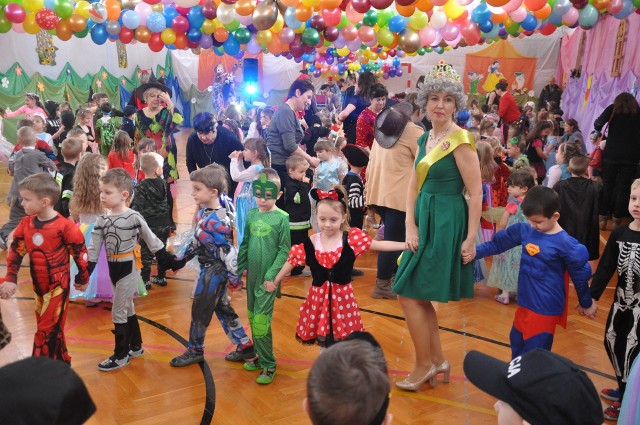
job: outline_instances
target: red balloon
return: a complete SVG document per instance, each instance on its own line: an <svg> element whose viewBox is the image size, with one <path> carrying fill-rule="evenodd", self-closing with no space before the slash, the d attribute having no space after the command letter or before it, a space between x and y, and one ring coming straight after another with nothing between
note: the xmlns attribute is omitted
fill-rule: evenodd
<svg viewBox="0 0 640 425"><path fill-rule="evenodd" d="M351 4L354 10L359 13L366 13L371 7L369 0L351 0ZM411 0L412 2L416 0Z"/></svg>
<svg viewBox="0 0 640 425"><path fill-rule="evenodd" d="M324 37L327 41L332 42L334 42L339 37L340 33L340 31L335 27L327 27L324 31Z"/></svg>
<svg viewBox="0 0 640 425"><path fill-rule="evenodd" d="M371 4L371 6L375 8L376 9L381 10L386 9L390 7L394 0L370 0Z"/></svg>
<svg viewBox="0 0 640 425"><path fill-rule="evenodd" d="M152 33L151 37L148 42L148 45L150 49L154 52L159 52L164 48L164 44L161 39L160 34L161 33Z"/></svg>
<svg viewBox="0 0 640 425"><path fill-rule="evenodd" d="M349 4L351 0L342 0L342 2L339 7L342 11L346 11L346 9Z"/></svg>
<svg viewBox="0 0 640 425"><path fill-rule="evenodd" d="M55 12L51 10L47 9L39 9L35 16L35 19L37 23L42 29L47 30L55 29L59 19Z"/></svg>
<svg viewBox="0 0 640 425"><path fill-rule="evenodd" d="M172 24L172 29L178 34L184 34L189 28L189 22L187 18L183 16L177 16L173 19Z"/></svg>
<svg viewBox="0 0 640 425"><path fill-rule="evenodd" d="M177 12L181 15L186 16L188 13L190 9L191 8L180 7L182 6L176 6L175 8Z"/></svg>
<svg viewBox="0 0 640 425"><path fill-rule="evenodd" d="M122 26L121 30L119 34L119 39L123 44L127 44L131 42L133 40L134 36L134 31L126 27Z"/></svg>
<svg viewBox="0 0 640 425"><path fill-rule="evenodd" d="M545 25L539 29L539 32L544 35L547 36L552 34L556 31L557 27L554 25L548 22Z"/></svg>
<svg viewBox="0 0 640 425"><path fill-rule="evenodd" d="M327 26L324 18L319 14L315 14L311 19L310 26L318 31L323 31Z"/></svg>
<svg viewBox="0 0 640 425"><path fill-rule="evenodd" d="M415 0L396 0L396 4L397 4L401 6L408 6L412 5L417 1Z"/></svg>
<svg viewBox="0 0 640 425"><path fill-rule="evenodd" d="M152 5L159 3L162 0L144 0L145 3Z"/></svg>
<svg viewBox="0 0 640 425"><path fill-rule="evenodd" d="M26 12L23 7L17 4L13 3L8 3L4 8L5 17L9 21L13 23L23 23L26 17Z"/></svg>
<svg viewBox="0 0 640 425"><path fill-rule="evenodd" d="M174 43L174 46L178 49L186 49L188 45L188 40L185 34L176 34L176 39Z"/></svg>
<svg viewBox="0 0 640 425"><path fill-rule="evenodd" d="M214 3L209 1L209 2L204 3L202 6L202 11L205 18L210 19L215 19L217 15L216 10L217 12L217 8Z"/></svg>
<svg viewBox="0 0 640 425"><path fill-rule="evenodd" d="M189 48L194 48L199 47L200 44L199 41L188 41L187 44Z"/></svg>

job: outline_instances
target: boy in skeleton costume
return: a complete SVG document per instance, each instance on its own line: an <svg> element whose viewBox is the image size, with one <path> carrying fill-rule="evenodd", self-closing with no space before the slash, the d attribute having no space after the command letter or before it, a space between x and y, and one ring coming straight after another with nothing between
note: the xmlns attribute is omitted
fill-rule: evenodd
<svg viewBox="0 0 640 425"><path fill-rule="evenodd" d="M138 268L139 258L133 253L139 236L145 241L150 251L155 253L158 259L167 263L169 268L173 265L172 258L165 252L163 242L154 235L141 215L127 207L126 203L132 190L132 177L120 167L108 171L100 180L100 197L102 203L110 212L98 218L93 229L88 249L89 257L89 276L95 267L102 244L104 243L107 255L109 273L113 287L113 296L112 319L114 323L115 346L114 354L99 364L98 370L109 371L128 365L130 357L139 357L144 353L139 325L133 303L134 293L141 278Z"/></svg>
<svg viewBox="0 0 640 425"><path fill-rule="evenodd" d="M612 231L591 284L591 294L594 299L598 300L604 291L616 270L618 271L618 279L613 304L607 320L604 343L605 348L613 366L619 385L618 389L604 389L601 393L602 397L614 402L604 413L605 418L616 420L625 390L631 367L640 350L638 342L640 335L637 324L640 320L640 180L635 180L631 187L631 195L629 205L629 209L634 221L628 225L618 227Z"/></svg>

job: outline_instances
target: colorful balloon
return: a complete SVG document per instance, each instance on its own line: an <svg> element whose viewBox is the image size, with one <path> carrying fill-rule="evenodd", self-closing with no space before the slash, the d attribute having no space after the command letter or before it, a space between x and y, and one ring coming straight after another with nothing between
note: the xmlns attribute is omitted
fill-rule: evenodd
<svg viewBox="0 0 640 425"><path fill-rule="evenodd" d="M4 8L4 14L7 20L12 23L23 23L26 17L26 12L23 7L15 3L8 3Z"/></svg>

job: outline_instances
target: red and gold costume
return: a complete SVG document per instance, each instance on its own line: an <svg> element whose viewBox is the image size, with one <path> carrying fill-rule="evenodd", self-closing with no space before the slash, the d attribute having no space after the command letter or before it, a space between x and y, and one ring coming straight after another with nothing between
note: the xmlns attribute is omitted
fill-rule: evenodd
<svg viewBox="0 0 640 425"><path fill-rule="evenodd" d="M79 270L74 282L84 286L88 281L88 258L83 233L69 220L58 214L54 219L42 222L35 216L24 217L14 232L14 239L8 252L6 281L17 283L17 276L23 257L29 253L30 259L30 270L36 301L37 330L34 337L33 356L48 357L70 363L71 359L67 351L63 330L65 325L70 286L70 254L74 259Z"/></svg>

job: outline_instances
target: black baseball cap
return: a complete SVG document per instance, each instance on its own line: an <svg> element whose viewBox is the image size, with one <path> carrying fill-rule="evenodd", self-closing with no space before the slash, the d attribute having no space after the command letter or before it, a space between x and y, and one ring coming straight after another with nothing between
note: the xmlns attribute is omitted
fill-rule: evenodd
<svg viewBox="0 0 640 425"><path fill-rule="evenodd" d="M601 404L595 387L586 374L573 362L559 355L543 349L535 349L508 362L504 362L477 351L470 351L465 358L463 366L465 375L475 386L494 397L507 403L525 420L532 425L601 425L604 421Z"/></svg>

